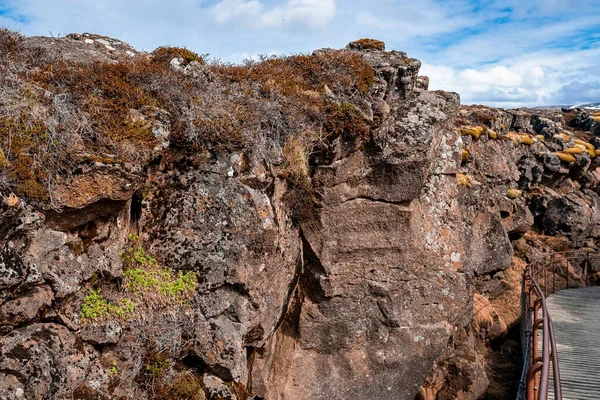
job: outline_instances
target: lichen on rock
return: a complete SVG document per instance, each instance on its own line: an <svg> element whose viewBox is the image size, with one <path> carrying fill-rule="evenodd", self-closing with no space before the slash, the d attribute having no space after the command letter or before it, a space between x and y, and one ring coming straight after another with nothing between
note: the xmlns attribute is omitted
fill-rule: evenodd
<svg viewBox="0 0 600 400"><path fill-rule="evenodd" d="M0 30L0 191L0 392L8 399L84 398L305 399L352 398L356 399L477 398L508 393L512 375L502 369L497 346L519 357L510 336L515 326L519 280L525 263L546 252L571 248L578 242L597 249L600 229L600 141L594 136L599 122L586 111L501 110L482 106L461 106L458 94L428 90L428 79L419 75L420 62L373 39L360 39L342 50L322 49L308 55L266 58L237 66L211 61L184 48L162 48L142 54L119 40L90 34L51 38L27 38L6 30Z"/></svg>

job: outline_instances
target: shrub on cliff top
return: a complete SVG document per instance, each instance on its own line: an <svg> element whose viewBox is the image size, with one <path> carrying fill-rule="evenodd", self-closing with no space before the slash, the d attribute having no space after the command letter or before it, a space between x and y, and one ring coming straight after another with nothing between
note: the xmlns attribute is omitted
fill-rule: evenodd
<svg viewBox="0 0 600 400"><path fill-rule="evenodd" d="M363 50L374 50L385 51L385 43L382 41L366 38L364 38L351 42L348 47L352 49Z"/></svg>
<svg viewBox="0 0 600 400"><path fill-rule="evenodd" d="M155 63L169 64L174 58L182 58L185 64L188 64L194 61L204 64L204 60L200 55L185 48L177 47L160 47L151 52L151 61Z"/></svg>
<svg viewBox="0 0 600 400"><path fill-rule="evenodd" d="M269 163L279 164L283 161L283 150L290 137L296 137L310 155L316 143L323 144L340 134L351 133L367 139L372 128L360 107L368 102L376 78L374 70L359 52L348 50L323 50L311 55L295 55L287 57L265 57L258 61L247 61L243 66L214 62L190 73L173 70L168 63L175 57L183 58L186 63L193 61L205 62L200 56L186 49L161 46L149 56L136 56L109 62L72 62L63 60L57 50L60 44L51 48L36 48L34 44L23 45L24 37L3 29L0 35L0 109L0 146L6 157L8 170L20 187L23 197L41 200L52 199L52 183L68 180L82 162L106 162L141 166L160 143L154 132L155 122L163 109L167 116L159 123L168 125L170 145L192 153L200 151L253 151Z"/></svg>
<svg viewBox="0 0 600 400"><path fill-rule="evenodd" d="M9 58L15 54L20 52L23 38L20 34L11 31L5 28L0 28L0 58Z"/></svg>

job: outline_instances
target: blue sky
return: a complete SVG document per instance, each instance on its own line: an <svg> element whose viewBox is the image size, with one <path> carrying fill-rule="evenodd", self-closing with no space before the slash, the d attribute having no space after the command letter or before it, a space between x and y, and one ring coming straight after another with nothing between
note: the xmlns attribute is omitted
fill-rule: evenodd
<svg viewBox="0 0 600 400"><path fill-rule="evenodd" d="M431 77L431 88L460 92L463 102L509 107L529 105L569 104L600 101L600 0L278 0L0 0L0 24L28 35L63 35L74 32L98 33L124 40L139 49L151 50L161 45L185 46L197 52L234 62L261 54L287 54L310 51L324 47L341 48L351 41L365 36L385 40L388 49L402 50L423 62L422 73Z"/></svg>

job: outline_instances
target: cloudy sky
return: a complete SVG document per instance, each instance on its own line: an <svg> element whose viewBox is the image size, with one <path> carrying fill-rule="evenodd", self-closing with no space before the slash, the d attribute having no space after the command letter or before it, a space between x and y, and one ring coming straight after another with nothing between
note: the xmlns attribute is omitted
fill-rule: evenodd
<svg viewBox="0 0 600 400"><path fill-rule="evenodd" d="M324 47L341 48L354 39L369 37L385 40L388 49L402 50L423 62L422 74L430 76L432 89L458 91L464 104L486 104L504 107L600 102L600 0L271 0L0 0L0 24L28 35L59 35L88 32L111 36L128 42L138 49L151 50L161 45L184 46L195 51L228 61L237 62L257 54L286 54L307 52Z"/></svg>

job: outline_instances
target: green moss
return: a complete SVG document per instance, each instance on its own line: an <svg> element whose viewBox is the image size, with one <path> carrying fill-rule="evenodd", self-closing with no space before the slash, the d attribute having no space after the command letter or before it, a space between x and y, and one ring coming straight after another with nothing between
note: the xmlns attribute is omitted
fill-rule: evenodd
<svg viewBox="0 0 600 400"><path fill-rule="evenodd" d="M154 377L162 377L166 373L169 368L169 364L166 360L164 356L160 354L156 354L156 355L153 361L149 363L144 365L146 371Z"/></svg>

